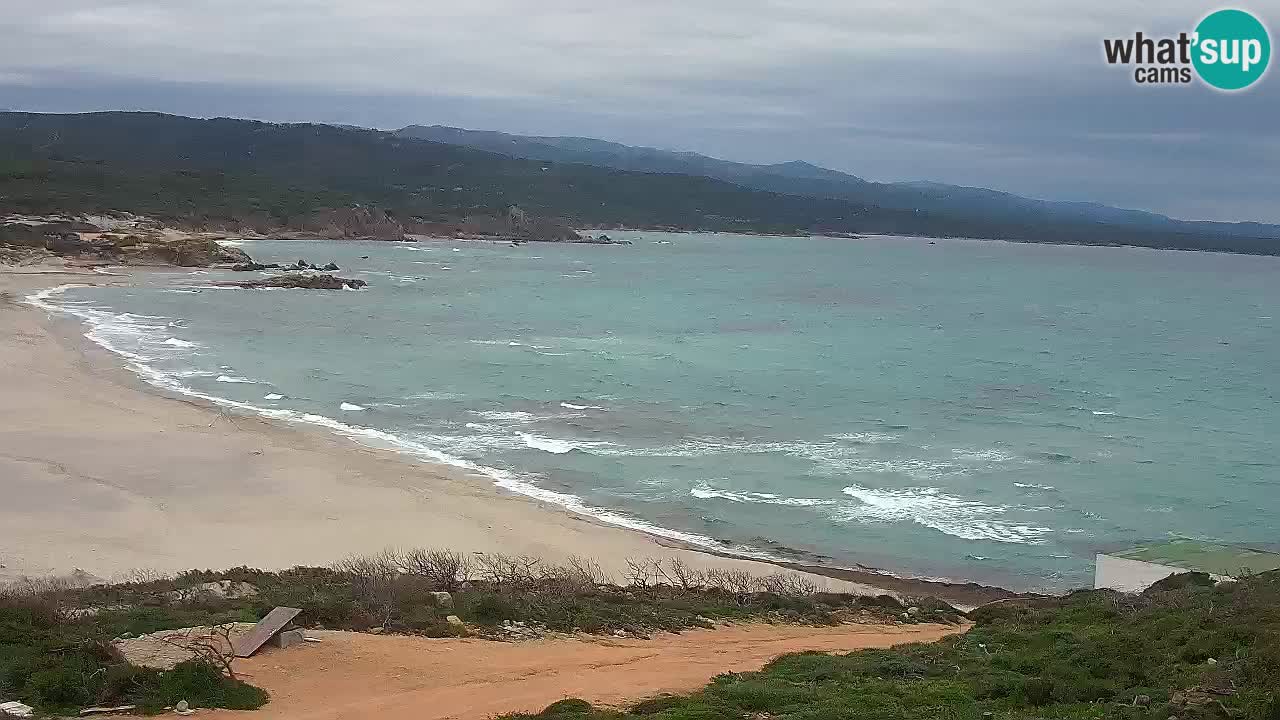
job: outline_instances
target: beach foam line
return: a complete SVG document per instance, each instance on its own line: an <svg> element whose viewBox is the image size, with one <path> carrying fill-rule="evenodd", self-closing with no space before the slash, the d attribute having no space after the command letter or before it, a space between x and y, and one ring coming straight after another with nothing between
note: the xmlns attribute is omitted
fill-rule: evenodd
<svg viewBox="0 0 1280 720"><path fill-rule="evenodd" d="M84 336L96 344L126 359L128 368L153 387L279 421L323 427L368 447L399 452L419 461L446 465L473 473L491 480L495 486L507 491L559 506L570 512L607 524L683 543L693 547L742 558L773 562L789 562L787 558L748 546L732 544L704 535L664 527L617 511L588 504L576 495L545 489L510 471L483 465L445 453L421 443L381 430L345 423L326 416L283 409L263 407L203 392L182 384L169 374L159 371L134 354L111 345L109 341L93 335L94 324L114 315L108 312L65 308L50 299L70 289L89 286L81 284L65 284L29 295L24 299L27 303L51 312L69 314L84 320L91 329Z"/></svg>

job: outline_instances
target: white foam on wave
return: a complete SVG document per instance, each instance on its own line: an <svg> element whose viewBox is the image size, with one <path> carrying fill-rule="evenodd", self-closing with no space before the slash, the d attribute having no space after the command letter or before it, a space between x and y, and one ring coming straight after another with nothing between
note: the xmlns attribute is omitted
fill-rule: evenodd
<svg viewBox="0 0 1280 720"><path fill-rule="evenodd" d="M503 422L527 422L539 419L533 413L522 411L471 411L471 414L489 420Z"/></svg>
<svg viewBox="0 0 1280 720"><path fill-rule="evenodd" d="M1019 544L1042 544L1044 535L1053 532L1052 528L1024 524L1000 519L1014 508L1002 505L990 505L949 494L935 487L913 487L893 489L875 489L851 484L842 491L859 501L855 506L843 510L841 520L863 522L912 522L961 539L992 541Z"/></svg>
<svg viewBox="0 0 1280 720"><path fill-rule="evenodd" d="M163 341L161 344L174 347L187 348L199 347L196 343L171 337Z"/></svg>
<svg viewBox="0 0 1280 720"><path fill-rule="evenodd" d="M577 411L584 410L603 410L603 406L587 405L581 405L565 402L560 402L559 405L563 408Z"/></svg>
<svg viewBox="0 0 1280 720"><path fill-rule="evenodd" d="M1114 416L1118 414L1114 411L1096 410L1091 410L1091 414L1095 416Z"/></svg>
<svg viewBox="0 0 1280 720"><path fill-rule="evenodd" d="M974 462L997 463L1003 463L1013 461L1018 457L993 448L984 449L964 448L952 448L952 454L957 460Z"/></svg>
<svg viewBox="0 0 1280 720"><path fill-rule="evenodd" d="M880 444L896 442L900 439L899 436L887 433L867 432L854 432L829 435L831 439L863 444Z"/></svg>
<svg viewBox="0 0 1280 720"><path fill-rule="evenodd" d="M1055 491L1056 489L1054 486L1031 483L1014 482L1013 486L1024 489L1030 489L1044 491Z"/></svg>
<svg viewBox="0 0 1280 720"><path fill-rule="evenodd" d="M793 498L780 496L772 493L750 492L739 492L715 488L704 482L690 489L689 494L694 497L702 499L722 499L740 503L751 503L800 507L828 506L836 504L840 501L817 498Z"/></svg>
<svg viewBox="0 0 1280 720"><path fill-rule="evenodd" d="M572 440L546 437L524 432L520 432L519 436L526 447L556 454L564 454L576 450L589 450L593 448L605 447L613 444L602 441L589 441L573 439Z"/></svg>
<svg viewBox="0 0 1280 720"><path fill-rule="evenodd" d="M215 381L220 383L239 384L256 384L258 381L248 378L226 375L224 374L217 377Z"/></svg>
<svg viewBox="0 0 1280 720"><path fill-rule="evenodd" d="M339 404L339 409L343 411L362 411L366 409L359 405L352 403L347 402L343 402Z"/></svg>
<svg viewBox="0 0 1280 720"><path fill-rule="evenodd" d="M527 447L555 454L564 454L576 449L575 445L567 441L543 437L527 433L520 433L520 436Z"/></svg>
<svg viewBox="0 0 1280 720"><path fill-rule="evenodd" d="M278 400L283 399L284 396L278 393L269 393L264 395L263 399L268 400Z"/></svg>

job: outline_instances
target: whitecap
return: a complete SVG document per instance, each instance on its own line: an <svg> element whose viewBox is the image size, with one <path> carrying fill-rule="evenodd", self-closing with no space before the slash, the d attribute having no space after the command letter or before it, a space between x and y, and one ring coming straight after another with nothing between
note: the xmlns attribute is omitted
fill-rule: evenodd
<svg viewBox="0 0 1280 720"><path fill-rule="evenodd" d="M878 444L895 442L900 439L898 436L886 433L866 432L855 432L853 433L846 433L829 435L828 437L835 440L841 440L861 444Z"/></svg>
<svg viewBox="0 0 1280 720"><path fill-rule="evenodd" d="M804 507L836 505L838 501L825 499L811 498L793 498L780 496L772 493L750 492L739 492L715 488L705 483L701 483L690 490L689 494L694 497L702 499L722 499L740 503L750 503Z"/></svg>
<svg viewBox="0 0 1280 720"><path fill-rule="evenodd" d="M531 413L523 411L471 411L472 414L488 420L512 422L525 422L537 419L535 415Z"/></svg>
<svg viewBox="0 0 1280 720"><path fill-rule="evenodd" d="M958 460L982 462L999 463L1015 460L1015 456L1008 454L996 449L953 448L952 453Z"/></svg>
<svg viewBox="0 0 1280 720"><path fill-rule="evenodd" d="M1096 416L1115 416L1117 413L1113 411L1093 410L1092 409L1091 413Z"/></svg>
<svg viewBox="0 0 1280 720"><path fill-rule="evenodd" d="M345 411L363 411L365 408L359 405L347 402L342 402L339 407L340 410Z"/></svg>
<svg viewBox="0 0 1280 720"><path fill-rule="evenodd" d="M1056 487L1049 485L1044 485L1033 483L1014 482L1013 485L1018 488L1039 490L1044 491L1055 491Z"/></svg>
<svg viewBox="0 0 1280 720"><path fill-rule="evenodd" d="M241 377L225 375L219 375L215 380L220 383L247 384L256 384L258 381L252 379Z"/></svg>
<svg viewBox="0 0 1280 720"><path fill-rule="evenodd" d="M520 433L520 436L527 447L555 454L565 454L577 448L571 443L566 441L534 435L527 433Z"/></svg>
<svg viewBox="0 0 1280 720"><path fill-rule="evenodd" d="M526 447L556 454L565 454L574 450L585 450L612 445L612 443L601 441L569 440L545 437L529 433L521 432L519 436Z"/></svg>
<svg viewBox="0 0 1280 720"><path fill-rule="evenodd" d="M196 343L171 337L163 341L161 344L175 347L190 348L199 347Z"/></svg>
<svg viewBox="0 0 1280 720"><path fill-rule="evenodd" d="M560 407L571 410L603 410L604 408L600 406L590 405L581 405L565 402L559 402Z"/></svg>
<svg viewBox="0 0 1280 720"><path fill-rule="evenodd" d="M283 399L283 395L276 393L271 393L264 395L263 399L268 400L278 400Z"/></svg>
<svg viewBox="0 0 1280 720"><path fill-rule="evenodd" d="M961 539L991 541L1020 544L1042 544L1043 536L1052 532L1052 528L1024 524L1001 519L1013 509L1007 506L986 504L952 495L932 487L913 487L894 489L876 489L851 484L842 491L860 502L845 511L840 520L866 522L912 522Z"/></svg>

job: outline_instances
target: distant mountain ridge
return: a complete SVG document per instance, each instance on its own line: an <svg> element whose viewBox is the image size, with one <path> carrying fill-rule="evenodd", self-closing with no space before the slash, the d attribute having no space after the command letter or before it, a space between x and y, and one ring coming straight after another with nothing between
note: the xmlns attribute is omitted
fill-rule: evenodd
<svg viewBox="0 0 1280 720"><path fill-rule="evenodd" d="M1101 223L1153 230L1185 231L1189 229L1233 236L1280 238L1280 225L1177 220L1154 212L1119 208L1092 202L1041 200L1001 191L926 181L880 183L799 160L773 164L752 164L727 161L691 152L677 152L581 137L527 136L438 125L411 125L394 132L398 136L471 147L520 158L556 162L570 162L631 171L706 176L764 191L846 200L887 209L935 213L972 220L1017 223Z"/></svg>
<svg viewBox="0 0 1280 720"><path fill-rule="evenodd" d="M1142 247L1280 255L1275 226L1148 220L1146 215L1082 204L1047 204L993 191L926 184L887 186L800 162L755 167L698 155L624 146L588 139L561 139L539 144L499 134L486 135L485 142L506 145L505 152L381 131L312 124L268 123L227 118L199 119L139 111L76 114L0 113L0 213L94 213L126 211L175 222L181 227L269 232L314 231L316 224L349 211L364 212L388 226L446 229L511 216L513 206L542 225L589 229L635 228L831 236L869 234L983 238L1028 242ZM898 207L876 200L884 191L931 199L937 209ZM533 151L575 159L594 158L598 164L520 157ZM1095 219L1102 211L1138 221L1110 222ZM447 132L456 141L477 138L457 129ZM629 163L636 169L618 169L605 162Z"/></svg>

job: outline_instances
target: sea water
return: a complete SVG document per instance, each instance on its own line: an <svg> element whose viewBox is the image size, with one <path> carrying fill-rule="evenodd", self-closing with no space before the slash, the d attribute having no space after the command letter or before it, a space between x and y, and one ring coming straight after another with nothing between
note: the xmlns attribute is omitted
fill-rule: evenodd
<svg viewBox="0 0 1280 720"><path fill-rule="evenodd" d="M1096 551L1180 536L1273 547L1280 541L1280 258L1144 250L885 237L858 240L632 232L630 246L450 242L250 242L244 246L259 262L334 261L369 288L339 292L208 288L204 282L257 276L219 271L148 273L135 288L69 287L43 293L38 301L86 319L90 338L119 353L152 384L284 420L318 424L373 444L473 469L477 478L614 522L728 551L1042 590L1088 585Z"/></svg>

